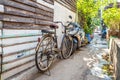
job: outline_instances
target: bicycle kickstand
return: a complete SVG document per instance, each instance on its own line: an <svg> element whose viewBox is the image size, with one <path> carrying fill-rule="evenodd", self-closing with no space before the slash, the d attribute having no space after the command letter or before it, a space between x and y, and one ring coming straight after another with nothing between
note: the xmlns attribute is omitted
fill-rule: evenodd
<svg viewBox="0 0 120 80"><path fill-rule="evenodd" d="M48 76L51 76L51 73L49 67L48 70Z"/></svg>

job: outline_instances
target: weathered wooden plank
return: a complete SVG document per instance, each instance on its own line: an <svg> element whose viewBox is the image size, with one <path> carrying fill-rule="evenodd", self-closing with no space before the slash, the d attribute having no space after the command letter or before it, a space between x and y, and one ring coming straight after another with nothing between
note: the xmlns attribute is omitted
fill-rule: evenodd
<svg viewBox="0 0 120 80"><path fill-rule="evenodd" d="M0 12L2 12L3 14L4 10L4 5L0 5Z"/></svg>
<svg viewBox="0 0 120 80"><path fill-rule="evenodd" d="M26 49L15 51L17 52L5 53L4 52L3 57L8 57L18 55L16 57L22 58L23 57L29 53L29 50L33 50L34 54L36 52L34 52L37 46L37 44L35 47ZM46 44L43 44L42 47L45 47ZM49 47L48 49L50 49ZM24 53L26 54L23 54ZM16 58L15 57L15 59L16 59Z"/></svg>
<svg viewBox="0 0 120 80"><path fill-rule="evenodd" d="M52 15L53 13L50 13L48 12L49 14L46 14L46 13L44 14L44 12L43 13L41 13L42 11L40 13L42 14L37 14L29 11L26 11L21 9L15 8L14 7L10 7L10 6L5 6L5 12L6 14L17 15L17 16L28 17L28 18L36 18L36 19L48 20L48 21L52 21L53 20L53 15ZM46 15L45 14L46 14ZM50 15L49 15L50 14Z"/></svg>
<svg viewBox="0 0 120 80"><path fill-rule="evenodd" d="M3 64L6 64L11 63L16 61L21 60L25 58L27 58L31 56L35 56L35 50L31 50L24 53L27 53L23 56L19 58L17 58L18 54L13 55L9 56L3 58Z"/></svg>
<svg viewBox="0 0 120 80"><path fill-rule="evenodd" d="M3 31L4 35L13 36L18 36L19 38L23 36L25 37L29 36L28 37L36 36L34 35L39 36L40 35L41 37L42 32L41 34L41 30L19 30L15 29L17 30L7 29L3 29Z"/></svg>
<svg viewBox="0 0 120 80"><path fill-rule="evenodd" d="M35 65L31 67L27 69L26 69L19 73L8 78L6 79L9 80L32 80L30 79L34 80L31 78L35 78L34 77L38 72L38 71Z"/></svg>
<svg viewBox="0 0 120 80"><path fill-rule="evenodd" d="M53 5L54 5L54 0L42 0L44 1Z"/></svg>
<svg viewBox="0 0 120 80"><path fill-rule="evenodd" d="M36 20L36 24L39 24L45 26L43 25L48 26L53 23L53 22L40 20Z"/></svg>
<svg viewBox="0 0 120 80"><path fill-rule="evenodd" d="M23 34L21 35L15 35L17 36L13 35L4 35L0 36L0 39L4 39L15 38L25 37L38 36L42 36L39 34L31 34L27 35Z"/></svg>
<svg viewBox="0 0 120 80"><path fill-rule="evenodd" d="M20 72L30 68L31 66L32 68L35 64L35 61L30 61L32 62L29 62L19 67L13 69L6 72L3 72L1 76L2 76L1 79L4 80L11 76L12 76Z"/></svg>
<svg viewBox="0 0 120 80"><path fill-rule="evenodd" d="M11 63L5 64L2 65L3 69L2 72L7 71L13 69L22 65L24 65L29 62L32 61L36 60L33 58L35 58L34 55L20 60L15 61Z"/></svg>
<svg viewBox="0 0 120 80"><path fill-rule="evenodd" d="M22 23L18 22L20 23L16 22L17 23L13 22L4 22L4 24L3 28L29 28L34 27L34 24L30 23L31 24L27 23L29 24L25 23ZM35 23L34 21L33 23ZM27 22L28 22L28 21L27 20Z"/></svg>
<svg viewBox="0 0 120 80"><path fill-rule="evenodd" d="M67 2L64 0L54 0L56 1L65 7L74 12L76 12L76 8L75 3L71 3L71 4ZM74 7L70 6L73 5L74 5Z"/></svg>
<svg viewBox="0 0 120 80"><path fill-rule="evenodd" d="M49 21L46 21L38 19L28 18L21 17L19 16L15 16L11 15L1 14L1 15L0 19L5 22L4 23L4 24L3 28L7 28L16 29L14 28L21 29L42 29L43 27L47 27L51 22L53 20ZM2 17L2 15L3 15L3 16ZM22 23L22 24L21 25L21 23ZM28 23L29 23L29 24L28 25ZM36 24L38 25L35 25Z"/></svg>
<svg viewBox="0 0 120 80"><path fill-rule="evenodd" d="M8 6L5 6L5 13L13 15L17 15L25 17L30 17L35 18L35 13L21 9L16 8Z"/></svg>
<svg viewBox="0 0 120 80"><path fill-rule="evenodd" d="M52 23L53 19L53 15L51 13L50 15L52 16L46 16L42 14L36 14L35 17L36 15L36 19L40 19L46 21L51 21Z"/></svg>
<svg viewBox="0 0 120 80"><path fill-rule="evenodd" d="M24 43L37 41L38 37L41 38L41 36L32 36L30 37L25 37L13 38L3 39L2 42L3 45L7 45L20 44ZM14 42L13 43L13 41L14 41Z"/></svg>
<svg viewBox="0 0 120 80"><path fill-rule="evenodd" d="M3 48L4 54L7 54L12 53L26 49L32 48L36 47L37 43L36 41L36 43L32 43L19 45L7 47Z"/></svg>
<svg viewBox="0 0 120 80"><path fill-rule="evenodd" d="M4 0L3 3L5 6L10 6L16 8L22 9L27 11L36 12L36 9L39 9L39 10L48 12L53 13L54 11L55 10L51 9L50 8L40 4L34 2L30 3L29 2L31 1L25 0L16 0L18 2L15 2L15 0L12 1L10 0L6 1L8 0ZM31 6L28 6L32 4L35 4ZM22 3L17 3L20 2ZM25 4L20 4L23 3ZM36 7L37 7L38 8L36 8Z"/></svg>
<svg viewBox="0 0 120 80"><path fill-rule="evenodd" d="M35 2L28 0L12 0L15 1L22 3L26 5L28 5L32 7L33 7L44 10L49 12L53 12L53 9L50 8L39 3L39 4Z"/></svg>
<svg viewBox="0 0 120 80"><path fill-rule="evenodd" d="M0 13L0 20L4 21L4 26L1 28L12 29L43 29L47 26L50 25L45 22L48 21L52 22L53 20L53 9L47 7L36 2L28 0L5 0L0 2L1 3L4 5L5 5L5 14ZM26 23L28 24L25 24Z"/></svg>
<svg viewBox="0 0 120 80"><path fill-rule="evenodd" d="M26 18L18 16L8 15L4 14L0 14L1 15L3 15L3 21L18 22L25 23L33 23L34 24L35 23L35 19L31 18Z"/></svg>
<svg viewBox="0 0 120 80"><path fill-rule="evenodd" d="M51 4L45 1L41 0L36 0L36 2L48 7L52 9L54 9L54 5L53 6L54 3L53 1L53 4ZM46 0L49 1L51 0Z"/></svg>
<svg viewBox="0 0 120 80"><path fill-rule="evenodd" d="M64 0L66 1L66 5L67 3L71 8L76 9L76 7L75 2L73 2L70 0Z"/></svg>
<svg viewBox="0 0 120 80"><path fill-rule="evenodd" d="M41 15L47 16L53 18L54 14L51 12L52 13L38 9L36 9L36 13L39 14L43 14Z"/></svg>
<svg viewBox="0 0 120 80"><path fill-rule="evenodd" d="M18 54L29 51L30 50L35 50L36 47L31 48L22 50L19 51L19 50L15 52L6 54L3 54L3 57L6 57Z"/></svg>
<svg viewBox="0 0 120 80"><path fill-rule="evenodd" d="M35 12L35 8L24 4L21 4L17 2L9 0L3 0L3 3L2 4L6 6L9 6L21 9L33 12Z"/></svg>
<svg viewBox="0 0 120 80"><path fill-rule="evenodd" d="M36 19L39 18L37 19L49 20L52 19L51 16L53 17L53 13L47 12L47 13L44 11L40 10L41 12L40 13L42 14L38 14L31 12L20 9L8 6L5 6L5 13L13 15L16 15L25 17L36 18ZM42 15L40 17L37 15ZM48 15L48 13L49 13L49 14ZM51 19L49 19L49 18L50 18Z"/></svg>
<svg viewBox="0 0 120 80"><path fill-rule="evenodd" d="M39 34L32 34L26 35L28 34L24 35L26 34L23 34L19 35L15 35L17 36L13 35L4 35L0 36L0 39L5 39L14 38L15 39L16 38L25 37L38 36L42 36Z"/></svg>
<svg viewBox="0 0 120 80"><path fill-rule="evenodd" d="M3 44L3 48L6 47L14 46L19 45L32 43L37 42L37 40L33 40L35 41L30 41L19 43L7 44Z"/></svg>
<svg viewBox="0 0 120 80"><path fill-rule="evenodd" d="M50 24L46 23L47 21L46 22L41 20L41 23L40 20L36 20L35 24L26 24L26 23L4 22L4 25L3 28L5 28L5 29L35 29L35 30L47 29L48 28L48 26ZM42 23L43 22L43 23Z"/></svg>
<svg viewBox="0 0 120 80"><path fill-rule="evenodd" d="M0 21L4 19L2 18L4 18L2 13L1 12L2 15L0 15Z"/></svg>

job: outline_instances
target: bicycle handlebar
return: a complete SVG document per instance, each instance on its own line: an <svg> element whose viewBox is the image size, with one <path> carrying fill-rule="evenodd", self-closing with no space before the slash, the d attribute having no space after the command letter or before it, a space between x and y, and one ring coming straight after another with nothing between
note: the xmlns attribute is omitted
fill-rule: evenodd
<svg viewBox="0 0 120 80"><path fill-rule="evenodd" d="M62 21L56 21L53 23L61 23L63 27L66 27L66 25L64 25ZM67 27L72 23L68 21L66 22L70 24L67 25Z"/></svg>
<svg viewBox="0 0 120 80"><path fill-rule="evenodd" d="M64 25L62 21L56 21L53 23L61 23L62 25L63 27Z"/></svg>

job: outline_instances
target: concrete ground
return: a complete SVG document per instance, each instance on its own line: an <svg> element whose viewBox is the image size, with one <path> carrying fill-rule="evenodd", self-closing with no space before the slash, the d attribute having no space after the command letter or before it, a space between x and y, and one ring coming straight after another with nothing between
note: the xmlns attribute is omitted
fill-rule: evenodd
<svg viewBox="0 0 120 80"><path fill-rule="evenodd" d="M39 73L35 75L34 76L31 80L105 80L98 77L92 75L90 69L92 66L92 62L94 62L94 60L92 59L94 59L93 55L97 53L95 52L99 52L99 54L102 48L108 48L104 45L106 45L105 42L103 46L103 42L100 39L99 35L97 34L95 34L95 37L91 44L87 45L88 46L82 47L78 52L77 50L73 56L71 56L71 58L64 60L58 60L54 62L56 63L53 63L50 69L51 75L52 76L46 75L50 72L48 71L43 74ZM95 46L95 45L96 43L98 47L96 50L96 47L92 47Z"/></svg>

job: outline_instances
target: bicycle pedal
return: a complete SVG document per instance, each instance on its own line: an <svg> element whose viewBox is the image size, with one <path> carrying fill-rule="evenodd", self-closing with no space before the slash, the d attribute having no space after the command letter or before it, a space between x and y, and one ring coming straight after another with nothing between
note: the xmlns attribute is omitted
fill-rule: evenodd
<svg viewBox="0 0 120 80"><path fill-rule="evenodd" d="M57 59L62 59L62 57L61 56L57 56Z"/></svg>
<svg viewBox="0 0 120 80"><path fill-rule="evenodd" d="M57 55L56 58L59 59L63 59L61 55Z"/></svg>

